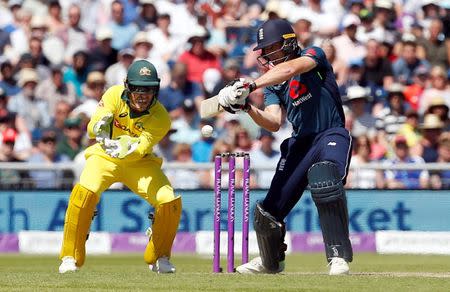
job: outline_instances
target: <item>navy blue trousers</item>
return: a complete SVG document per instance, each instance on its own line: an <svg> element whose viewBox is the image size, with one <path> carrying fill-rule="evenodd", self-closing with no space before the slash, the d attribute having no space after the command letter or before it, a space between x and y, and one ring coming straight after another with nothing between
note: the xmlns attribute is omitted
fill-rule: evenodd
<svg viewBox="0 0 450 292"><path fill-rule="evenodd" d="M317 162L326 161L334 162L338 168L344 184L346 178L351 156L351 137L349 133L345 128L338 127L336 128L331 128L313 137L304 137L300 138L290 137L283 141L281 145L281 157L277 166L276 172L273 178L268 192L263 202L264 209L278 219L281 223L299 200L308 184L307 173L310 167Z"/></svg>

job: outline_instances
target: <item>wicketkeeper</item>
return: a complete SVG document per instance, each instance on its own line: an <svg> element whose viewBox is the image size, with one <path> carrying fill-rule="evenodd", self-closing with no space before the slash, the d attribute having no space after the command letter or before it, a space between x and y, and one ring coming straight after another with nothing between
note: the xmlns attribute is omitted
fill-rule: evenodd
<svg viewBox="0 0 450 292"><path fill-rule="evenodd" d="M74 186L70 197L65 219L63 244L60 255L62 262L59 268L60 273L75 271L83 265L85 260L85 243L95 208L103 191L115 182L122 182L132 191L140 196L155 208L154 221L152 228L152 233L144 254L144 259L152 270L159 273L174 273L176 268L169 262L172 246L180 219L182 206L180 197L175 197L173 188L161 169L162 159L157 157L152 153L152 149L169 131L171 123L168 113L157 99L160 83L156 69L149 61L140 60L135 62L129 67L124 85L114 85L106 91L88 125L88 135L98 142L86 149L86 164L80 178L80 182Z"/></svg>
<svg viewBox="0 0 450 292"><path fill-rule="evenodd" d="M345 274L349 272L348 262L352 262L352 247L349 239L347 202L344 187L350 156L351 139L349 133L344 127L344 116L341 99L333 70L322 49L317 47L299 48L296 35L288 21L283 20L268 20L257 30L257 45L255 50L261 50L261 55L258 60L262 66L266 66L269 70L254 81L238 80L222 89L219 94L219 103L230 112L245 111L260 126L271 131L277 131L286 117L293 126L294 133L281 144L281 156L269 190L264 200L257 203L254 216L254 228L256 232L260 256L252 261L237 268L238 273L277 273L283 271L286 246L284 242L285 232L284 219L299 200L308 184L319 215L327 259L330 264L330 275ZM265 109L261 110L249 104L247 98L250 92L260 87L264 87Z"/></svg>

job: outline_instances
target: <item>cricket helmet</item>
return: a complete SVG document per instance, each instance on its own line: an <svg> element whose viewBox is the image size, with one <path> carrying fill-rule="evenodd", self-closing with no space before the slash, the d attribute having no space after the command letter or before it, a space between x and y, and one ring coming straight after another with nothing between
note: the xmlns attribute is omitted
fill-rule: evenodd
<svg viewBox="0 0 450 292"><path fill-rule="evenodd" d="M126 93L129 98L133 93L142 94L146 94L150 93L153 94L153 100L149 107L155 104L157 99L160 87L160 80L158 77L157 71L153 64L148 61L144 60L139 60L132 63L128 69L127 74L125 81L125 85Z"/></svg>
<svg viewBox="0 0 450 292"><path fill-rule="evenodd" d="M257 58L261 65L266 66L270 62L282 62L286 61L289 57L296 53L298 49L298 44L296 35L290 23L283 19L273 19L265 21L258 29L257 32L257 46L252 50L263 50L263 54ZM280 42L282 45L280 49L276 51L264 54L264 48L275 44ZM268 55L281 51L284 53L284 57L280 58L276 60L270 60Z"/></svg>

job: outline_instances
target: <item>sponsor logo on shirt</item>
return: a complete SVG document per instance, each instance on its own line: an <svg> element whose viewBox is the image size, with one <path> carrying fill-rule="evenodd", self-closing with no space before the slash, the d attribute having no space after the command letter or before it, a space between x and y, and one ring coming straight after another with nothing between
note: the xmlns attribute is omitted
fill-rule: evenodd
<svg viewBox="0 0 450 292"><path fill-rule="evenodd" d="M124 125L122 125L119 121L115 119L114 122L114 126L128 133L132 136L134 137L138 137L140 135L133 132L132 131L128 126ZM138 122L136 123L135 123L133 128L138 131L141 132L145 129L142 122Z"/></svg>
<svg viewBox="0 0 450 292"><path fill-rule="evenodd" d="M291 99L293 99L292 105L295 107L305 102L310 99L312 95L308 90L307 86L295 79L290 81L289 86L289 95Z"/></svg>

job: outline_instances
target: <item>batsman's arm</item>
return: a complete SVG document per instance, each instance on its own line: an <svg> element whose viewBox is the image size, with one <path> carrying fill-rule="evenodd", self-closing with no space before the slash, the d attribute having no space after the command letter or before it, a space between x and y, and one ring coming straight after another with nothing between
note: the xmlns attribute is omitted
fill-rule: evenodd
<svg viewBox="0 0 450 292"><path fill-rule="evenodd" d="M281 106L277 104L273 104L268 106L263 110L261 110L256 107L252 105L249 105L249 109L247 113L254 121L257 124L261 127L266 129L266 130L274 132L278 131L282 124L285 118L285 114Z"/></svg>
<svg viewBox="0 0 450 292"><path fill-rule="evenodd" d="M264 74L257 78L254 82L257 88L265 87L274 85L279 84L291 78L296 75L309 71L316 67L317 63L314 59L308 56L304 56L284 62L277 65L272 68Z"/></svg>

